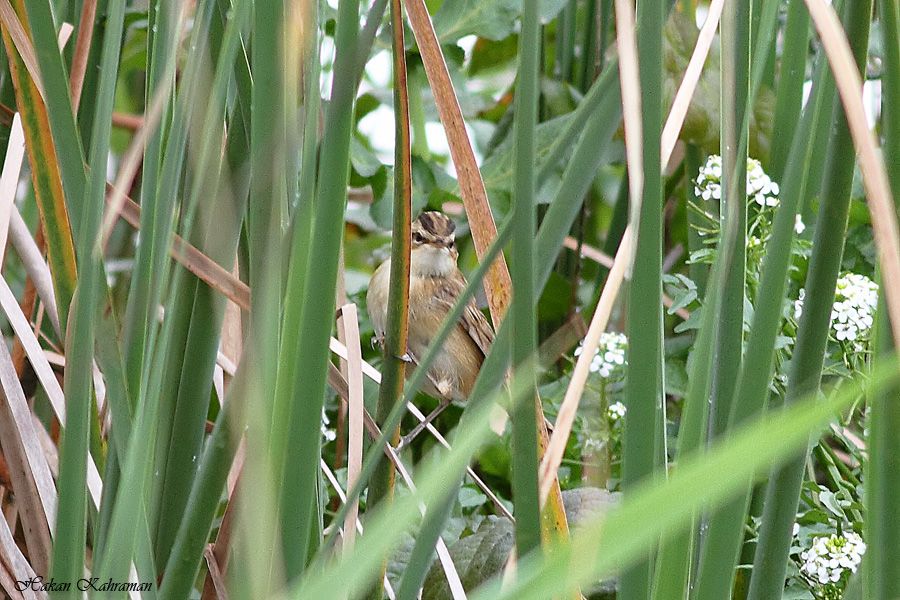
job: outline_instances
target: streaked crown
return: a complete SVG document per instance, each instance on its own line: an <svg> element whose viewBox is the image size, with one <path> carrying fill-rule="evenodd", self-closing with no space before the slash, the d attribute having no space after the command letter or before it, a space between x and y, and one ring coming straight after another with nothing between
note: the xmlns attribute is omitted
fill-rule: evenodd
<svg viewBox="0 0 900 600"><path fill-rule="evenodd" d="M452 247L454 241L455 223L443 213L436 211L425 211L412 223L412 240L414 245L429 244L440 246Z"/></svg>

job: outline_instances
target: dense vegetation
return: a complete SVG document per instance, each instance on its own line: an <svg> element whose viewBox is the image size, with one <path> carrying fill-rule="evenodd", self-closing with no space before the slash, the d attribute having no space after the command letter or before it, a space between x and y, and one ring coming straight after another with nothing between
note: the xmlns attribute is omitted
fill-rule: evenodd
<svg viewBox="0 0 900 600"><path fill-rule="evenodd" d="M0 590L12 598L125 595L167 598L421 598L818 599L896 600L900 595L900 385L896 349L900 343L900 4L899 0L649 2L620 0L405 0L127 2L123 0L2 0L0 76L0 312ZM406 357L410 223L426 208L454 218L460 268L469 280L423 356ZM404 438L439 402L421 391L430 366L471 298L492 324L496 336L467 402L453 404L419 435ZM365 302L371 274L389 256L393 265L385 338L375 332Z"/></svg>

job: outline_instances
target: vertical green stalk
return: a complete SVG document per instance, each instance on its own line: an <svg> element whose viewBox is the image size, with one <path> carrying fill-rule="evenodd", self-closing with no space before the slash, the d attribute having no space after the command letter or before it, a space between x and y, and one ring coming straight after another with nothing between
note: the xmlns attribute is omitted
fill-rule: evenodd
<svg viewBox="0 0 900 600"><path fill-rule="evenodd" d="M382 367L382 378L376 410L376 421L381 427L401 400L406 366L402 357L407 353L411 231L411 209L412 185L411 162L411 140L409 114L409 95L405 54L402 5L400 0L390 0L393 67L393 90L395 125L393 222L387 320L384 344L384 359ZM392 462L381 459L370 482L366 508L378 506L383 511L389 506L393 498L395 472ZM372 597L379 600L382 596L382 576L377 579L372 591ZM386 432L393 445L399 440L399 425ZM382 574L387 565L385 559Z"/></svg>
<svg viewBox="0 0 900 600"><path fill-rule="evenodd" d="M556 22L555 57L556 69L556 77L561 81L568 82L572 80L575 52L577 4L576 0L569 0L558 15Z"/></svg>
<svg viewBox="0 0 900 600"><path fill-rule="evenodd" d="M713 375L709 426L711 437L721 434L727 427L731 401L741 363L743 331L747 212L746 193L746 145L741 145L739 141L747 136L745 114L753 108L748 106L750 51L750 2L726 2L722 13L721 28L722 57L721 64L721 115L722 197L721 220L731 220L737 235L730 238L723 237L719 245L720 258L729 258L725 265L727 275L720 308L714 358L716 365Z"/></svg>
<svg viewBox="0 0 900 600"><path fill-rule="evenodd" d="M104 275L101 268L101 255L97 235L105 206L106 164L109 147L111 120L118 68L121 35L124 17L125 0L117 0L111 3L108 19L108 34L105 38L99 90L90 157L91 175L82 200L81 225L78 241L79 277L73 304L72 321L67 333L67 348L80 348L81 351L69 353L64 385L66 400L67 418L61 442L58 487L60 493L55 540L50 576L60 581L76 581L83 577L85 562L87 491L86 477L89 442L92 391L92 370L95 329L96 305ZM68 596L74 598L82 596L76 588Z"/></svg>
<svg viewBox="0 0 900 600"><path fill-rule="evenodd" d="M622 468L622 487L626 494L657 468L659 456L664 444L663 435L662 318L662 187L660 141L663 117L661 94L654 93L663 77L663 31L666 9L665 2L638 2L637 18L641 28L638 33L637 46L640 69L639 76L642 96L643 168L643 190L636 232L635 266L628 294L627 329L630 356L626 373L626 407ZM620 580L620 596L622 600L638 600L648 597L651 583L652 556L646 558L625 571Z"/></svg>
<svg viewBox="0 0 900 600"><path fill-rule="evenodd" d="M597 67L597 60L602 52L600 44L600 29L598 17L599 6L603 0L587 0L584 35L582 45L581 69L579 87L582 92L586 92L595 79Z"/></svg>
<svg viewBox="0 0 900 600"><path fill-rule="evenodd" d="M842 104L835 98L832 114L832 125L818 217L813 250L806 282L807 300L804 307L790 369L785 402L788 406L807 394L814 393L819 387L830 322L835 286L839 272L848 217L855 156L846 150L853 146ZM750 600L764 600L781 595L806 456L805 452L795 457L774 472L766 488L765 503L749 593ZM852 47L857 68L862 68L866 59L872 4L871 0L849 0L845 5L844 27Z"/></svg>
<svg viewBox="0 0 900 600"><path fill-rule="evenodd" d="M870 458L866 474L867 526L868 549L865 561L864 580L867 598L874 600L889 600L900 597L900 564L896 559L897 549L900 545L900 487L900 438L896 435L900 428L900 388L896 385L871 396L870 434L869 438ZM882 0L878 5L882 28L884 70L882 74L882 108L883 154L895 202L900 202L900 3L896 0ZM896 358L897 348L892 348L889 323L883 293L878 311L875 339L875 356L887 358L893 352Z"/></svg>
<svg viewBox="0 0 900 600"><path fill-rule="evenodd" d="M790 1L787 8L787 21L784 34L784 44L778 81L773 131L778 133L772 136L770 156L767 165L767 172L774 181L781 181L784 173L791 141L801 112L803 86L805 78L805 71L808 53L809 27L809 15L802 1Z"/></svg>
<svg viewBox="0 0 900 600"><path fill-rule="evenodd" d="M171 108L167 106L158 127L148 139L143 155L141 185L141 242L136 249L134 270L130 286L123 329L123 349L126 371L127 388L137 397L144 371L146 345L149 323L155 322L156 304L152 302L152 271L153 239L156 234L157 193L163 156L164 141L168 132ZM150 106L155 95L163 86L172 85L178 34L181 24L179 3L156 2L151 4L149 15L147 61L147 87L145 97L145 106Z"/></svg>
<svg viewBox="0 0 900 600"><path fill-rule="evenodd" d="M290 477L286 478L285 491L291 491L291 506L284 506L282 529L290 531L292 540L298 545L286 559L287 572L289 576L300 572L307 559L309 533L312 526L311 518L318 492L317 486L320 454L320 436L310 434L313 428L318 431L324 398L329 351L328 340L332 330L338 259L341 245L349 175L349 149L353 123L352 119L356 89L355 81L349 77L335 77L326 119L318 173L318 187L312 244L307 265L307 278L301 325L295 355L295 407L291 415L291 424L295 431L307 434L297 436L297 443L292 449L294 460L290 466ZM352 73L356 60L358 29L358 3L354 0L340 0L335 41L337 50L334 73Z"/></svg>
<svg viewBox="0 0 900 600"><path fill-rule="evenodd" d="M248 369L248 395L260 394L275 401L256 404L260 410L249 412L248 447L248 467L244 485L262 486L264 509L254 516L246 506L240 506L241 526L246 536L239 548L249 558L244 575L248 580L247 589L257 593L276 589L281 583L276 576L282 572L279 556L292 565L292 572L300 568L307 537L290 530L296 521L305 522L309 515L309 502L302 508L280 506L280 501L296 481L284 473L284 454L291 425L289 409L277 394L277 372L279 368L280 325L269 323L266 319L280 319L282 312L280 253L286 200L285 171L286 153L283 121L285 112L284 87L286 80L286 30L290 26L284 2L252 3L252 44L250 51L253 84L251 90L250 167L250 199L245 228L248 242L250 287L254 291L251 302L252 334L249 351L256 352ZM254 547L269 536L272 542L260 552ZM246 503L246 496L240 496L237 502Z"/></svg>
<svg viewBox="0 0 900 600"><path fill-rule="evenodd" d="M533 298L534 289L535 183L534 165L535 147L534 133L537 119L540 37L537 2L524 2L519 49L519 66L514 111L514 176L512 226L511 276L514 291L510 313L513 327L512 356L514 378L523 388L511 390L515 398L520 393L535 397L537 392L532 360L536 347L536 316ZM520 558L541 546L540 530L537 467L536 409L533 402L522 402L513 410L512 418L512 487L516 518L516 548Z"/></svg>

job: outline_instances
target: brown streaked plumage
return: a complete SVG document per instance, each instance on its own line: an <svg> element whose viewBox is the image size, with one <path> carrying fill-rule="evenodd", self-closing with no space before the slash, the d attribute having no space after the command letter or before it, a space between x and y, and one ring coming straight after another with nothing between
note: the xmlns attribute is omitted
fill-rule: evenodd
<svg viewBox="0 0 900 600"><path fill-rule="evenodd" d="M412 244L410 264L409 331L407 353L415 364L423 357L433 338L467 284L456 263L458 256L454 241L455 223L441 212L424 212L412 225ZM443 407L451 401L463 401L468 398L482 363L493 340L493 331L484 316L470 299L456 327L452 331L429 371L424 391L440 400ZM379 340L383 337L386 325L390 266L390 258L378 267L371 279L367 295L368 312ZM407 369L407 375L411 375L413 369Z"/></svg>

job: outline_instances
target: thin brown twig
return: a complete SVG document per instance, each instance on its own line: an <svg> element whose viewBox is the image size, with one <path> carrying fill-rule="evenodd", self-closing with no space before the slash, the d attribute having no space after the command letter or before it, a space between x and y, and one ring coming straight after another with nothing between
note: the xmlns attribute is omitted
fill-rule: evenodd
<svg viewBox="0 0 900 600"><path fill-rule="evenodd" d="M94 24L96 13L96 0L84 0L78 26L78 33L74 50L70 78L70 89L72 98L73 112L77 115L81 96L94 29Z"/></svg>

